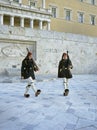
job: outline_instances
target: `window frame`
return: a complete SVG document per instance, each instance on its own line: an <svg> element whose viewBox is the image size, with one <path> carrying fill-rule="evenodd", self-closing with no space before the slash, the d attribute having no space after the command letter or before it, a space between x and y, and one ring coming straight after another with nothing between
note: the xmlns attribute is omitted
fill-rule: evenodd
<svg viewBox="0 0 97 130"><path fill-rule="evenodd" d="M95 0L91 0L91 4L94 5L95 5Z"/></svg>
<svg viewBox="0 0 97 130"><path fill-rule="evenodd" d="M36 6L36 2L34 2L30 1L30 5L31 7L35 7Z"/></svg>
<svg viewBox="0 0 97 130"><path fill-rule="evenodd" d="M19 3L19 0L13 0L13 2L18 3Z"/></svg>
<svg viewBox="0 0 97 130"><path fill-rule="evenodd" d="M51 6L52 17L55 18L57 18L57 8L56 6ZM53 14L53 9L56 9L56 10Z"/></svg>
<svg viewBox="0 0 97 130"><path fill-rule="evenodd" d="M84 23L84 12L78 12L78 21L80 23ZM79 17L80 16L82 15L82 17Z"/></svg>
<svg viewBox="0 0 97 130"><path fill-rule="evenodd" d="M84 0L79 0L80 2L84 2Z"/></svg>
<svg viewBox="0 0 97 130"><path fill-rule="evenodd" d="M64 9L65 13L65 20L70 21L71 21L71 17L72 13L71 15L72 10L70 9L65 9L67 8ZM69 12L69 16L68 17L67 12Z"/></svg>
<svg viewBox="0 0 97 130"><path fill-rule="evenodd" d="M31 7L36 7L37 5L37 0L29 0L29 3ZM32 4L31 5L31 3L32 3Z"/></svg>
<svg viewBox="0 0 97 130"><path fill-rule="evenodd" d="M92 15L91 13L90 18L90 23L91 25L95 25L96 23L96 15ZM92 18L94 18L93 20L92 22Z"/></svg>

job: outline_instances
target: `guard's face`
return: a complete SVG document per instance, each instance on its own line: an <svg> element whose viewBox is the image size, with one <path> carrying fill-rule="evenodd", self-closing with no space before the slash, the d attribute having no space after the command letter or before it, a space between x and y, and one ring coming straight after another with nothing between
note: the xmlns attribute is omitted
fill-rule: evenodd
<svg viewBox="0 0 97 130"><path fill-rule="evenodd" d="M67 59L67 55L65 55L64 54L63 59Z"/></svg>
<svg viewBox="0 0 97 130"><path fill-rule="evenodd" d="M29 59L32 59L32 55L29 55Z"/></svg>

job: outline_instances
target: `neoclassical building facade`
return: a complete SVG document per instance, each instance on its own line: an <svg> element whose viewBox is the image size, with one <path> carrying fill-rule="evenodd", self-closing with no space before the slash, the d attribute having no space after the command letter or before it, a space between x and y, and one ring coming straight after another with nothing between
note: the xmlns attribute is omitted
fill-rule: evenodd
<svg viewBox="0 0 97 130"><path fill-rule="evenodd" d="M97 0L79 0L61 1L61 2L57 0L1 0L0 5L0 24L8 25L12 26L29 27L36 29L50 30L60 32L71 33L75 34L79 34L83 35L92 36L96 37L97 35Z"/></svg>
<svg viewBox="0 0 97 130"><path fill-rule="evenodd" d="M54 0L0 0L0 62L1 60L0 67L0 75L20 75L21 63L24 57L26 56L27 52L26 48L33 52L33 56L38 65L40 69L39 74L53 74L57 76L58 64L63 52L69 51L69 54L75 68L71 71L75 74L97 74L97 37L96 39L97 33L97 24L96 26L97 20L96 16L97 14L97 1L87 0L68 0L64 1Z"/></svg>
<svg viewBox="0 0 97 130"><path fill-rule="evenodd" d="M45 9L41 8L37 8L29 5L24 5L22 4L22 0L16 1L12 0L8 0L6 1L2 1L0 4L0 24L3 25L15 26L20 27L29 27L33 29L33 28L38 29L43 29L50 30L50 22L51 22L50 20L51 14L50 10Z"/></svg>

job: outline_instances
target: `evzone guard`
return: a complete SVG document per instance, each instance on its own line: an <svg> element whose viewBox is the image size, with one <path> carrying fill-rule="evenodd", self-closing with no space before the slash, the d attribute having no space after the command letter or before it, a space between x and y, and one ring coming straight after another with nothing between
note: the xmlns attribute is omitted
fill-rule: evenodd
<svg viewBox="0 0 97 130"><path fill-rule="evenodd" d="M22 79L26 79L28 83L28 86L27 84L26 89L24 95L25 97L29 97L30 95L28 92L30 88L32 88L34 92L36 97L40 94L41 90L39 88L38 91L34 83L35 77L34 71L37 72L35 71L39 71L39 69L37 65L36 64L33 59L32 54L29 50L28 53L24 60L22 61L21 72L21 77Z"/></svg>
<svg viewBox="0 0 97 130"><path fill-rule="evenodd" d="M59 63L58 70L58 78L63 78L64 91L63 94L65 96L67 96L69 92L68 83L68 79L72 78L72 74L70 70L71 69L73 68L72 63L69 57L68 52L67 50L67 53L63 53L62 56L62 58Z"/></svg>

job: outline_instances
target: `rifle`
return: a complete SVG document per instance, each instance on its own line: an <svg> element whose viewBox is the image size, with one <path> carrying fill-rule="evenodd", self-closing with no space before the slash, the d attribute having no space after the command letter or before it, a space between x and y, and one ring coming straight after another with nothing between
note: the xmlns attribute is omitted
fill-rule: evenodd
<svg viewBox="0 0 97 130"><path fill-rule="evenodd" d="M39 68L35 62L32 56L32 60L35 66L34 67L34 71L38 71L39 69ZM28 48L26 48L28 53L29 52L30 52Z"/></svg>
<svg viewBox="0 0 97 130"><path fill-rule="evenodd" d="M67 49L67 67L72 69L73 68L72 63L70 66L69 63L69 59L70 61L68 51Z"/></svg>
<svg viewBox="0 0 97 130"><path fill-rule="evenodd" d="M69 59L68 51L67 49L67 56Z"/></svg>

